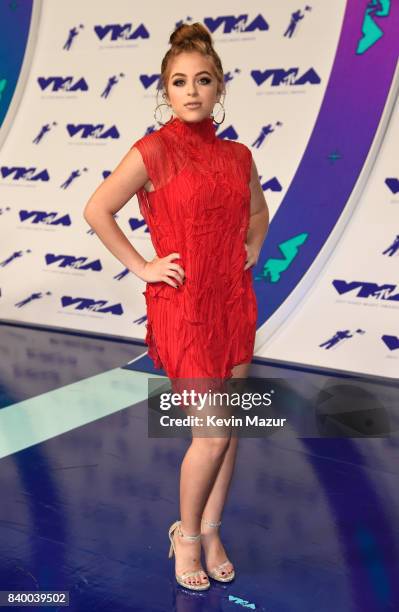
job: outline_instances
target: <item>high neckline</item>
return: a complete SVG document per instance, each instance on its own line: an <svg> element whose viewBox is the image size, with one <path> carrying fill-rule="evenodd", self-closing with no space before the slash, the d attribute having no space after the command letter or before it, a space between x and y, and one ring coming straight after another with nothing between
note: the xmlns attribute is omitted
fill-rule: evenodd
<svg viewBox="0 0 399 612"><path fill-rule="evenodd" d="M184 140L189 141L193 144L208 143L214 142L216 138L216 126L214 125L212 117L208 116L197 122L191 122L185 121L176 116L164 126L173 131Z"/></svg>

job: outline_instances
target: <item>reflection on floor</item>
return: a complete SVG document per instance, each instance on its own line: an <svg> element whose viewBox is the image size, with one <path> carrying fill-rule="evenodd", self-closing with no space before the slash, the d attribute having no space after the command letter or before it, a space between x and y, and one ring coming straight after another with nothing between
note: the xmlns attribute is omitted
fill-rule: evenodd
<svg viewBox="0 0 399 612"><path fill-rule="evenodd" d="M269 612L385 612L399 610L398 563L398 442L394 410L398 397L397 386L364 380L378 401L378 413L362 414L363 406L356 409L361 422L371 429L388 422L393 435L373 438L353 437L322 437L326 414L322 415L319 438L273 434L263 438L240 438L237 464L223 518L221 535L238 574L233 584L213 583L209 592L193 593L177 586L174 579L174 560L168 559L168 527L178 516L178 485L180 464L190 440L147 437L147 378L164 373L153 369L142 345L4 325L0 327L0 487L0 590L45 591L69 591L69 611L162 611L263 610ZM353 390L353 381L318 373L277 367L254 360L251 376L283 378L305 402L333 382ZM350 421L334 421L342 434Z"/></svg>

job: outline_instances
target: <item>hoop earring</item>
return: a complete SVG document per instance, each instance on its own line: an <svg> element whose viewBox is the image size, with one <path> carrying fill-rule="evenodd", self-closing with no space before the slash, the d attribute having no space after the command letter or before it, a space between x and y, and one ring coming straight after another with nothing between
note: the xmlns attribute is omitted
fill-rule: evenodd
<svg viewBox="0 0 399 612"><path fill-rule="evenodd" d="M156 118L156 113L159 107L163 105L165 105L170 108L171 108L171 105L166 103L161 103L156 106L154 113L154 117L157 122L158 123L163 126L170 122L171 121L173 117L173 112L172 114L170 118L169 118L167 122L163 123Z"/></svg>
<svg viewBox="0 0 399 612"><path fill-rule="evenodd" d="M221 106L223 110L223 119L219 122L215 121L214 115L212 112L211 116L214 122L218 125L219 125L224 122L225 116L225 111L224 107L222 103L218 101L217 104L218 102Z"/></svg>

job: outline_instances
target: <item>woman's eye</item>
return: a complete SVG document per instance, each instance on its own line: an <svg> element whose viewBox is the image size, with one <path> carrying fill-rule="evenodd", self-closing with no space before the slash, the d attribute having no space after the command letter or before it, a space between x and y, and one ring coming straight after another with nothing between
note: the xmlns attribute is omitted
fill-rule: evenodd
<svg viewBox="0 0 399 612"><path fill-rule="evenodd" d="M205 81L206 85L207 84L211 82L211 79L207 77L203 77L199 80L201 81ZM173 85L179 85L177 84L181 83L185 81L183 79L179 79L175 81L174 80Z"/></svg>

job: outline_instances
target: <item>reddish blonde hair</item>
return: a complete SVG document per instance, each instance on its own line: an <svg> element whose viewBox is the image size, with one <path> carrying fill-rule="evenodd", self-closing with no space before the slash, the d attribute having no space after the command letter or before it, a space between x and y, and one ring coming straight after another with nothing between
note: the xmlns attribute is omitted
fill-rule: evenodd
<svg viewBox="0 0 399 612"><path fill-rule="evenodd" d="M224 74L221 61L213 46L212 36L202 23L197 22L192 24L180 24L171 34L169 40L171 47L164 56L161 66L161 84L166 94L167 92L166 87L169 77L173 58L183 52L189 52L196 51L211 58L213 63L216 78L219 84L219 90L222 94L225 91Z"/></svg>

